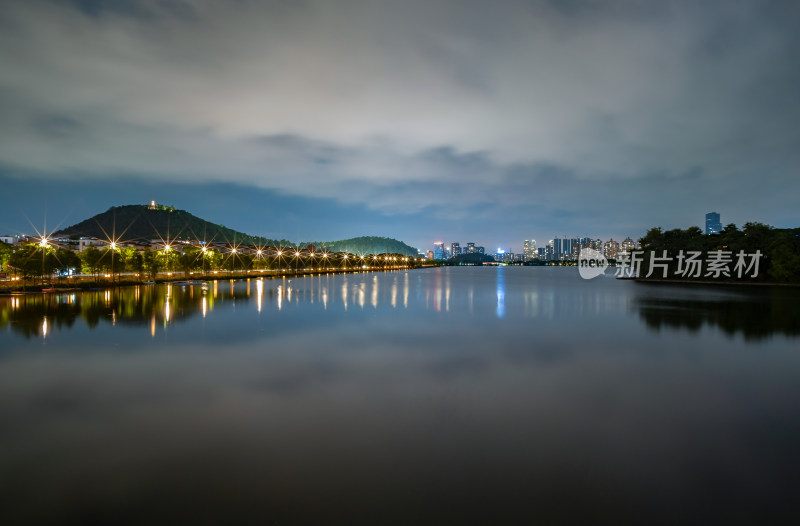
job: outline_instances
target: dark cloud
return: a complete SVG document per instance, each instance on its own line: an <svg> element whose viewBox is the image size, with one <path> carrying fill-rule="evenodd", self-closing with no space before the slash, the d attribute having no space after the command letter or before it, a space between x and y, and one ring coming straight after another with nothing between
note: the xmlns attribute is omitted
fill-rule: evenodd
<svg viewBox="0 0 800 526"><path fill-rule="evenodd" d="M494 2L322 2L283 3L263 2L114 2L77 0L70 2L24 2L5 8L0 35L0 134L0 162L7 172L75 182L130 177L187 183L227 182L369 209L388 219L399 214L433 214L434 224L417 236L448 236L458 221L477 232L502 223L489 213L475 215L474 210L492 210L509 222L496 242L517 244L520 234L550 236L551 213L562 217L559 233L640 234L650 224L693 225L706 209L722 210L724 218L797 224L795 205L785 196L799 193L798 64L800 6L786 2Z"/></svg>

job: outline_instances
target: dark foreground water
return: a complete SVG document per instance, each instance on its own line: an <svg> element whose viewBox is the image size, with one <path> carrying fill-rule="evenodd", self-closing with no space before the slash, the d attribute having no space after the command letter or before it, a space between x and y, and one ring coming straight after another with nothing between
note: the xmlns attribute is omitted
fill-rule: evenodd
<svg viewBox="0 0 800 526"><path fill-rule="evenodd" d="M107 524L385 524L686 523L775 523L796 518L800 493L800 292L796 289L730 288L639 284L606 278L582 281L574 268L455 268L258 281L218 282L202 286L146 286L106 292L0 297L0 523Z"/></svg>

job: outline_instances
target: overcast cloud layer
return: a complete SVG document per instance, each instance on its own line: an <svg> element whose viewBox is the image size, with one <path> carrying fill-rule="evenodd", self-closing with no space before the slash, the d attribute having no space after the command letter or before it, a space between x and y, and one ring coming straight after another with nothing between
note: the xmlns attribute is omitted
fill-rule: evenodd
<svg viewBox="0 0 800 526"><path fill-rule="evenodd" d="M562 234L641 235L648 226L690 226L713 208L723 213L723 222L759 220L782 226L798 225L795 196L800 194L799 10L796 2L466 1L130 2L93 0L84 2L15 2L0 13L0 165L7 177L57 178L62 181L122 180L134 176L143 180L198 183L229 182L371 209L387 217L412 214L440 220L445 227L422 223L410 241L427 246L433 237L454 236L454 224L488 238L487 221L506 212L510 225L487 242L521 244L521 236ZM551 229L553 215L563 229Z"/></svg>

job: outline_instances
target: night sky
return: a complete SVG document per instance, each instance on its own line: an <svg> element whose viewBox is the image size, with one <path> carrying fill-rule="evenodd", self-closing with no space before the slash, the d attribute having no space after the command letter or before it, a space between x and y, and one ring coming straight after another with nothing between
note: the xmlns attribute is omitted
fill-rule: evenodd
<svg viewBox="0 0 800 526"><path fill-rule="evenodd" d="M701 225L706 212L719 211L724 224L758 221L781 227L800 226L800 2L740 1L378 1L70 1L27 0L4 4L0 17L0 234L33 231L27 217L38 227L74 224L113 205L159 201L244 232L294 240L333 240L368 234L395 237L423 250L439 239L521 251L523 238L535 238L540 246L555 236L640 237L652 226L671 228Z"/></svg>

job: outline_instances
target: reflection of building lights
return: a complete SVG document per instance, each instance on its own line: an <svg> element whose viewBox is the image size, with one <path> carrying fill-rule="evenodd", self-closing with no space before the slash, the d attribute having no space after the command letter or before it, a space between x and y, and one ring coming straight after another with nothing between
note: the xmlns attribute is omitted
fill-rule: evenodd
<svg viewBox="0 0 800 526"><path fill-rule="evenodd" d="M44 318L43 316L42 331L43 337L46 337L47 335L48 329L48 325L46 315Z"/></svg>
<svg viewBox="0 0 800 526"><path fill-rule="evenodd" d="M205 318L207 313L207 298L204 296L202 299L202 314L203 318Z"/></svg>

